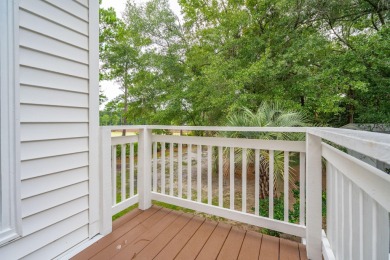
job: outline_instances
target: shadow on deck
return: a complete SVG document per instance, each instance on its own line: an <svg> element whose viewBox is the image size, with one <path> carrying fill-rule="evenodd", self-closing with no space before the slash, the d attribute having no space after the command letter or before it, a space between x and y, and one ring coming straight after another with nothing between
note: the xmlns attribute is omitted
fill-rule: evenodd
<svg viewBox="0 0 390 260"><path fill-rule="evenodd" d="M145 211L135 209L113 223L113 232L93 244L71 259L188 259L262 259L266 260L279 259L307 259L305 246L296 242L260 234L255 232L241 230L226 224L208 220L200 217L155 206Z"/></svg>

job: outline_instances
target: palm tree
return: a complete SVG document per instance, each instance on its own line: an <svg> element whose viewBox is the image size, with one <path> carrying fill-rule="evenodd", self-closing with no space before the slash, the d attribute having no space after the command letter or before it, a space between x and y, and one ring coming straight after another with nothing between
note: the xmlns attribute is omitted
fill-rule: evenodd
<svg viewBox="0 0 390 260"><path fill-rule="evenodd" d="M254 112L244 106L239 112L229 115L227 118L227 126L242 126L265 127L300 127L307 126L307 120L302 112L297 111L283 107L280 103L274 103L262 102L257 110ZM303 140L305 136L301 133L286 133L264 132L224 132L220 134L225 137L237 138L261 139L266 140ZM260 198L265 198L269 197L269 151L261 150L260 155ZM277 180L283 177L284 171L284 153L281 151L274 151L274 189L276 189ZM255 161L254 150L248 150L247 157L247 161L248 165L253 166ZM229 167L229 162L228 149L224 149L224 154L224 171L226 174ZM241 149L235 149L236 157L235 155L237 165L241 165L242 161L242 153ZM254 167L246 167L250 168L254 169Z"/></svg>

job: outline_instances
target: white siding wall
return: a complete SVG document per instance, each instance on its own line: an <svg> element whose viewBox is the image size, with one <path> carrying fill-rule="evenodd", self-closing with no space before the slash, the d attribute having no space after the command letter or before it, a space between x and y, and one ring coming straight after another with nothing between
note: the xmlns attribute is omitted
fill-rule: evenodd
<svg viewBox="0 0 390 260"><path fill-rule="evenodd" d="M21 185L23 237L8 245L0 247L0 258L5 259L27 258L32 259L48 259L57 256L75 245L88 238L89 210L88 186L89 154L89 38L89 20L88 0L21 0L19 12L20 66L21 174Z"/></svg>

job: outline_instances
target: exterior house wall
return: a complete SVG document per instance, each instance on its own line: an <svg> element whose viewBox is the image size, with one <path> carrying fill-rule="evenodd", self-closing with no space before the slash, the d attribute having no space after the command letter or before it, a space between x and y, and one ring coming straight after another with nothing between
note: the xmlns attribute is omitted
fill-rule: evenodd
<svg viewBox="0 0 390 260"><path fill-rule="evenodd" d="M35 259L47 259L55 257L92 236L89 223L91 219L89 190L90 189L91 133L91 117L97 114L98 108L96 104L90 101L92 92L96 94L97 82L91 80L90 61L89 21L90 17L88 0L21 0L19 11L19 33L20 121L21 193L22 237L0 248L0 259L13 259L25 257ZM95 125L97 119L93 119Z"/></svg>

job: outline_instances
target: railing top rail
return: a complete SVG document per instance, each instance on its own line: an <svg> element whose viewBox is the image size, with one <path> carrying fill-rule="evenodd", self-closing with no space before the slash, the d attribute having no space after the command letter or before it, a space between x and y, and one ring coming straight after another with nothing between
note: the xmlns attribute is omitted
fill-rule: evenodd
<svg viewBox="0 0 390 260"><path fill-rule="evenodd" d="M390 135L388 134L379 133L346 129L330 128L308 128L307 132L342 146L373 158L390 164Z"/></svg>
<svg viewBox="0 0 390 260"><path fill-rule="evenodd" d="M159 125L123 125L119 126L101 126L105 129L116 130L124 130L122 129L129 130L147 129L158 130L169 130L200 131L214 131L218 132L231 131L236 132L234 131L247 132L288 132L301 133L305 133L307 129L306 127L237 127L215 126L181 126Z"/></svg>

